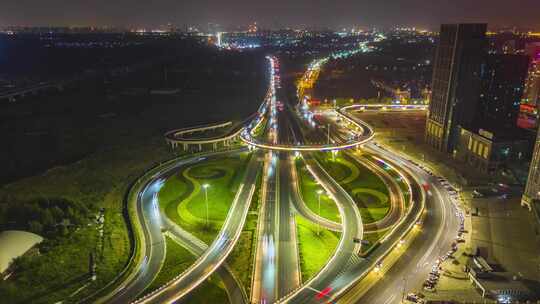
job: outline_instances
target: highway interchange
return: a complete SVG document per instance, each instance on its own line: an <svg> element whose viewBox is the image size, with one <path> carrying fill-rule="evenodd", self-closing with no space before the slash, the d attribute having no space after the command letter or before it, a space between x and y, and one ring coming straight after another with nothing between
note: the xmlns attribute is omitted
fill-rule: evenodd
<svg viewBox="0 0 540 304"><path fill-rule="evenodd" d="M420 290L431 269L450 248L458 232L462 215L437 177L400 155L375 144L373 130L345 109L318 109L321 120L307 122L301 111L292 106L279 82L279 61L270 55L270 83L268 92L258 115L239 132L245 148L204 153L172 160L148 171L132 188L129 208L137 243L137 254L133 257L126 275L120 277L118 286L98 302L105 303L171 303L180 301L215 272L224 283L230 303L382 303L401 303L407 292ZM213 158L245 151L247 146L252 154L239 188L219 234L211 244L206 244L168 218L159 207L158 194L164 181L182 168ZM351 195L329 174L313 154L317 151L339 151L354 161L362 163L385 182L389 190L392 203L389 214L377 223L364 224L358 207ZM337 248L322 269L310 279L302 282L295 217L298 215L329 230L340 232ZM247 294L226 261L237 242L244 226L255 189L258 174L262 174L262 180L251 294ZM333 200L338 208L341 224L321 217L306 206L299 189L298 174L293 160L300 156L312 176ZM166 248L164 239L166 234L197 257L195 263L161 287L147 294L142 294L159 273L165 257ZM388 231L368 256L361 255L365 235L378 230ZM388 168L408 183L410 194L408 203L391 173L387 172ZM259 135L256 131L260 125L266 126ZM368 110L384 110L376 107Z"/></svg>

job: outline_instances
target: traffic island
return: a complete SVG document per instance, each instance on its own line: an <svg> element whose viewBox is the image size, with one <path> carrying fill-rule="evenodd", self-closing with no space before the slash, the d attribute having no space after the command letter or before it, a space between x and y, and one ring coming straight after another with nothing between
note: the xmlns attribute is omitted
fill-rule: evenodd
<svg viewBox="0 0 540 304"><path fill-rule="evenodd" d="M296 163L301 193L303 200L307 206L313 213L331 221L339 223L341 222L339 211L334 201L327 195L321 192L323 188L319 185L305 166L303 159L297 159Z"/></svg>
<svg viewBox="0 0 540 304"><path fill-rule="evenodd" d="M338 244L340 238L339 233L333 232L323 228L307 220L300 216L296 216L296 228L298 236L300 261L302 280L304 283L321 270L333 254Z"/></svg>
<svg viewBox="0 0 540 304"><path fill-rule="evenodd" d="M381 220L387 215L390 209L389 193L387 187L380 177L364 166L357 162L353 162L348 156L343 155L343 152L333 153L318 154L317 158L326 171L340 184L354 200L357 205L362 216L362 220L364 224L370 224Z"/></svg>
<svg viewBox="0 0 540 304"><path fill-rule="evenodd" d="M229 157L220 157L208 159L195 164L183 167L175 174L167 179L159 194L160 204L165 211L167 216L177 224L206 243L211 243L220 230L225 219L245 171L250 154L245 152L241 152Z"/></svg>

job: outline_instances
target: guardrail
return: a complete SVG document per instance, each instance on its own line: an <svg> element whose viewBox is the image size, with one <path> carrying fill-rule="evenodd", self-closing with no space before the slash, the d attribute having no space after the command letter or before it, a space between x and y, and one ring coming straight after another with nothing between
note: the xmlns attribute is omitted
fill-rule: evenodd
<svg viewBox="0 0 540 304"><path fill-rule="evenodd" d="M409 111L413 110L417 111L422 110L427 110L429 106L428 105L420 104L422 105L414 104L352 104L354 105L345 106L340 109L341 110L347 110L353 108L360 108L361 112L363 110L369 110L373 108L380 108L381 111L385 111L389 109L392 110Z"/></svg>
<svg viewBox="0 0 540 304"><path fill-rule="evenodd" d="M199 262L193 264L185 270L163 285L153 291L131 303L144 303L151 298L159 293L166 288L167 288L179 280L193 270L196 266L200 264L203 258L209 254L207 250L198 260ZM228 255L224 255L226 256L213 268L217 269L223 263L225 259ZM241 184L239 189L236 193L240 193L245 184ZM254 191L254 185L250 189L251 197ZM199 283L205 280L207 276L199 279ZM234 238L237 240L240 234ZM208 276L211 274L210 272ZM232 251L232 245L231 248Z"/></svg>
<svg viewBox="0 0 540 304"><path fill-rule="evenodd" d="M292 297L300 292L305 289L326 271L331 264L331 261L335 259L336 252L343 247L343 243L351 240L347 240L342 236L338 244L335 249L331 259L329 261L316 275L312 277L306 282L297 288L291 291L286 295L283 296L274 303L285 303L289 301ZM306 166L313 178L317 180L322 187L325 188L326 193L336 202L338 201L331 190L321 181L319 177L307 163ZM313 160L323 174L331 178L329 174L325 170L315 158ZM362 221L359 210L354 206L353 208L356 216L359 220L360 227L363 227ZM344 217L345 212L344 207L340 204L335 203L342 218L346 218ZM362 238L363 232L363 228L360 228L360 233ZM338 183L334 181L338 187L342 187ZM347 225L342 225L345 230Z"/></svg>
<svg viewBox="0 0 540 304"><path fill-rule="evenodd" d="M301 152L326 151L339 150L357 147L365 144L373 139L375 134L372 128L364 122L360 123L352 119L346 114L336 111L336 113L352 124L364 131L363 132L365 137L360 140L352 141L347 143L339 144L311 145L281 145L267 144L256 140L249 136L250 130L246 129L240 135L240 139L247 144L256 147L264 149L282 151L297 151Z"/></svg>
<svg viewBox="0 0 540 304"><path fill-rule="evenodd" d="M395 225L391 232L385 236L382 240L378 241L382 244L386 242L390 239L393 239L391 243L385 248L380 247L380 246L373 250L374 252L378 250L383 251L375 257L365 261L369 264L359 276L348 284L348 286L332 297L332 301L340 297L361 280L388 256L392 250L394 250L406 236L410 233L424 213L425 208L426 194L419 182L415 180L415 186L419 191L420 197L419 201L412 199L412 202L419 204L419 208L415 214L412 213L414 208L413 204L408 210L407 213L397 225ZM401 226L405 226L404 232L399 235L394 235ZM414 179L412 174L407 169L403 169L405 173Z"/></svg>
<svg viewBox="0 0 540 304"><path fill-rule="evenodd" d="M342 289L331 298L332 301L340 297L361 280L383 260L387 257L390 252L411 232L415 225L423 214L425 209L425 192L418 181L415 180L415 187L419 192L420 198L413 199L414 191L413 193L410 179L414 179L413 176L408 169L403 169L406 174L401 173L410 188L411 194L410 202L419 204L419 209L413 214L414 207L412 203L406 214L393 228L390 233L378 242L381 244L386 242L392 240L386 248L378 247L373 250L383 251L375 257L368 260L365 260L368 264L362 273L356 277L356 280L352 280L346 287ZM298 293L301 289L306 288L307 283L306 283L279 299L276 303L285 303L289 301L294 294ZM395 235L398 229L404 227L404 231L399 235ZM387 160L384 161L388 163ZM307 281L311 282L312 280Z"/></svg>
<svg viewBox="0 0 540 304"><path fill-rule="evenodd" d="M129 238L133 240L130 252L130 256L123 269L119 274L103 287L90 295L78 301L78 303L92 303L90 302L101 303L105 302L113 295L107 295L94 299L116 284L120 285L119 281L123 278L127 280L130 273L128 273L136 264L137 256L141 252L137 249L140 247L140 236L143 232L134 232L141 229L137 215L133 214L134 209L130 205L134 203L133 199L137 200L141 189L150 183L156 173L168 167L179 161L195 157L199 157L212 154L217 152L200 152L187 155L177 156L162 162L156 163L141 174L128 186L128 190L124 197L124 207L123 211L129 231L134 234ZM241 147L231 147L222 151L228 151L241 150Z"/></svg>
<svg viewBox="0 0 540 304"><path fill-rule="evenodd" d="M137 299L133 303L145 303L148 301L155 300L155 296L157 296L165 289L176 283L203 263L205 259L211 254L211 251L207 250L199 257L195 263L166 283L153 291ZM242 216L240 226L239 224L240 229L235 230L233 235L230 237L231 241L231 245L225 248L225 252L216 262L211 265L212 270L208 271L194 282L194 286L197 286L201 283L217 269L225 260L234 247L239 238L246 219L249 207L242 211ZM239 198L245 186L243 182L238 189L231 208L227 215L227 217L224 222L224 226L226 225L231 222L231 218L233 214L231 210L234 210L239 203ZM256 186L252 185L247 192L247 198L251 201ZM214 241L208 248L210 248L220 240L222 235L224 235L224 228L223 226L220 234L216 237ZM186 293L177 296L178 299Z"/></svg>

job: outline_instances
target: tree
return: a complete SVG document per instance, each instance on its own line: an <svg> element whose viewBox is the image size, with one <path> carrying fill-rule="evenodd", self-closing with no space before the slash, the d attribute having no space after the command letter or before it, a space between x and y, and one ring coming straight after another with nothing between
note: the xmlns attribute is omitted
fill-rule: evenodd
<svg viewBox="0 0 540 304"><path fill-rule="evenodd" d="M43 230L43 226L40 222L36 221L30 221L29 224L29 230L34 233L39 234L41 234Z"/></svg>
<svg viewBox="0 0 540 304"><path fill-rule="evenodd" d="M46 227L51 227L56 223L51 211L49 209L45 209L42 214L41 219L41 223Z"/></svg>
<svg viewBox="0 0 540 304"><path fill-rule="evenodd" d="M56 206L51 209L51 212L55 220L62 220L60 219L64 218L64 211L60 208L57 206Z"/></svg>
<svg viewBox="0 0 540 304"><path fill-rule="evenodd" d="M60 225L59 227L60 231L60 234L63 236L67 236L69 232L68 228L64 225Z"/></svg>

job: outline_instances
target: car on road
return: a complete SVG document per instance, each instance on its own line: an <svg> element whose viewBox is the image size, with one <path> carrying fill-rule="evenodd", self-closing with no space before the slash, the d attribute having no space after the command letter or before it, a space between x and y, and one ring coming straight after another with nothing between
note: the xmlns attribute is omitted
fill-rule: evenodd
<svg viewBox="0 0 540 304"><path fill-rule="evenodd" d="M423 290L430 292L436 291L435 290L435 286L431 285L424 285Z"/></svg>
<svg viewBox="0 0 540 304"><path fill-rule="evenodd" d="M484 197L484 194L479 191L478 189L474 189L472 193L472 197L475 198L480 198Z"/></svg>
<svg viewBox="0 0 540 304"><path fill-rule="evenodd" d="M425 303L425 300L420 297L420 296L413 293L408 293L405 299L408 303Z"/></svg>

